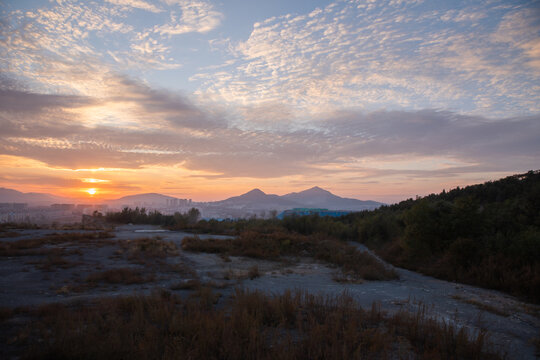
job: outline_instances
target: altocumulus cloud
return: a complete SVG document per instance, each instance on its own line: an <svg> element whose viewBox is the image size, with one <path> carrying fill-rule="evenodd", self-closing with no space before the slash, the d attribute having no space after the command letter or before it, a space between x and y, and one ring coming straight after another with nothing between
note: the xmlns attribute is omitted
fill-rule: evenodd
<svg viewBox="0 0 540 360"><path fill-rule="evenodd" d="M438 2L433 7L420 1L366 1L347 0L336 2L307 14L292 14L271 18L255 24L248 40L237 42L230 53L229 63L219 72L202 72L193 78L204 80L203 90L216 94L231 103L254 104L264 102L279 102L296 107L301 114L310 116L328 108L359 107L370 112L382 108L398 110L417 110L425 108L440 108L499 117L534 114L539 111L540 88L536 84L540 82L539 54L540 10L535 2L523 1Z"/></svg>

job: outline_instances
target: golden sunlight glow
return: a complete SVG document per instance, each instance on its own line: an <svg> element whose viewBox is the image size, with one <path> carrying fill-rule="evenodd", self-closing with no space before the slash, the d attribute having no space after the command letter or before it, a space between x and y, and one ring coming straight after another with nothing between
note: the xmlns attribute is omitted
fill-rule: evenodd
<svg viewBox="0 0 540 360"><path fill-rule="evenodd" d="M96 194L97 190L94 188L89 188L91 189L87 189L86 192L91 195L92 195Z"/></svg>
<svg viewBox="0 0 540 360"><path fill-rule="evenodd" d="M92 178L85 178L81 181L88 183L102 183L109 182L109 180L98 179Z"/></svg>

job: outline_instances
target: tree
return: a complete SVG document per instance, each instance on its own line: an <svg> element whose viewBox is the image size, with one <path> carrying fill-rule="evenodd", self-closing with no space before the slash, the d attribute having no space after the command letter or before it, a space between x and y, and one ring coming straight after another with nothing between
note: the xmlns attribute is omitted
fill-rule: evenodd
<svg viewBox="0 0 540 360"><path fill-rule="evenodd" d="M188 212L187 214L188 218L188 223L191 224L196 224L199 219L201 215L200 211L196 208L191 208Z"/></svg>

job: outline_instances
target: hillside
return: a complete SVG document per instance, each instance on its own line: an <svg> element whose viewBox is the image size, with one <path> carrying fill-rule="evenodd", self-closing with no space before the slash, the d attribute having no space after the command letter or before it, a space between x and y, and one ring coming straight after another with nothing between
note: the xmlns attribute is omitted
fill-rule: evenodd
<svg viewBox="0 0 540 360"><path fill-rule="evenodd" d="M118 199L113 200L109 200L106 202L110 204L125 205L134 205L138 203L144 204L165 205L167 200L174 199L174 197L164 195L156 193L143 193L145 194L140 194L125 196Z"/></svg>
<svg viewBox="0 0 540 360"><path fill-rule="evenodd" d="M16 190L4 188L0 188L0 203L27 203L31 205L48 205L53 203L68 202L68 199L48 194L42 193L23 193Z"/></svg>
<svg viewBox="0 0 540 360"><path fill-rule="evenodd" d="M302 205L306 207L325 208L332 210L354 210L358 211L376 208L384 204L374 201L366 201L348 198L343 198L335 195L330 192L319 187L314 187L300 192L287 194L282 196L283 199L286 199Z"/></svg>
<svg viewBox="0 0 540 360"><path fill-rule="evenodd" d="M445 191L414 200L410 199L391 206L384 206L374 211L351 214L341 219L296 220L288 219L286 225L289 229L305 233L321 232L364 243L373 249L386 260L396 265L441 278L505 291L538 302L540 301L540 171L531 171L527 173L510 176L496 181Z"/></svg>

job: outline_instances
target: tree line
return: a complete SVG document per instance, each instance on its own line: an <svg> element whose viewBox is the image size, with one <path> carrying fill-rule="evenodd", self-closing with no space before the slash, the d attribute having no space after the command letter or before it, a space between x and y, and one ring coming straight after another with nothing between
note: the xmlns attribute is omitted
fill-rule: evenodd
<svg viewBox="0 0 540 360"><path fill-rule="evenodd" d="M173 229L188 229L196 224L200 218L201 215L199 209L193 208L184 213L176 212L172 215L165 215L156 210L148 211L144 208L137 207L133 209L126 207L119 212L108 212L105 216L106 221L113 223L121 223L126 224L130 223L135 224L148 224L157 225Z"/></svg>

